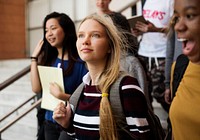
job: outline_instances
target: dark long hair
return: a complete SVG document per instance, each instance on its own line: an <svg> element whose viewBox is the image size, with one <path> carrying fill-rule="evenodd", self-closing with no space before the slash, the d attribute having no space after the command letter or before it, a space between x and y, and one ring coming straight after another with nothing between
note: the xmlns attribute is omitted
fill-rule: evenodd
<svg viewBox="0 0 200 140"><path fill-rule="evenodd" d="M72 72L74 64L77 60L79 56L76 48L76 42L77 38L76 33L74 22L72 21L70 17L63 13L54 12L49 14L45 17L43 24L43 28L44 38L43 36L44 43L42 47L42 49L40 53L40 63L41 65L50 66L54 63L58 55L58 52L56 48L51 46L48 42L45 37L46 31L46 23L49 19L53 18L57 19L65 34L65 35L62 46L62 60L61 67L63 68L64 74L64 75L68 75ZM65 51L69 52L68 53L68 66L66 70L64 70L64 66L63 61Z"/></svg>

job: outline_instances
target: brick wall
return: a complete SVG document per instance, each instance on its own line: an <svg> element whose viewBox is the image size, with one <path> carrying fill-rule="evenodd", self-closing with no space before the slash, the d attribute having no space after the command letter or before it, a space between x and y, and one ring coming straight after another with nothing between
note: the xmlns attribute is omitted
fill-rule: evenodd
<svg viewBox="0 0 200 140"><path fill-rule="evenodd" d="M26 56L26 46L25 37L26 39L25 30L25 0L0 0L0 46L0 60L4 59L8 59L23 58Z"/></svg>

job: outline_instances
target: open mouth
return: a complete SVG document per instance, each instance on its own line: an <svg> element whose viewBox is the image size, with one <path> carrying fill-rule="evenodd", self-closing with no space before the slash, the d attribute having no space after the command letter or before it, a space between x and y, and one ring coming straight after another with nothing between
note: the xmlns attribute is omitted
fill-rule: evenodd
<svg viewBox="0 0 200 140"><path fill-rule="evenodd" d="M182 42L182 45L183 53L188 54L192 52L193 52L194 48L195 50L196 42L193 40L191 40L183 38L180 38L177 40Z"/></svg>
<svg viewBox="0 0 200 140"><path fill-rule="evenodd" d="M178 38L177 40L181 42L182 42L182 46L184 49L187 45L188 40L184 38Z"/></svg>
<svg viewBox="0 0 200 140"><path fill-rule="evenodd" d="M55 40L55 38L50 38L48 39L49 43L53 43Z"/></svg>

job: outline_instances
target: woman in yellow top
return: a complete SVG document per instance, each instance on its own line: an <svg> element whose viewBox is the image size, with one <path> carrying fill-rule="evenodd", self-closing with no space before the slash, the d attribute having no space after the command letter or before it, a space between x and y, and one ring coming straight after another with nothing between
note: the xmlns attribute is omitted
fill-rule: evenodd
<svg viewBox="0 0 200 140"><path fill-rule="evenodd" d="M200 34L200 13L199 0L175 0L175 6L174 4L175 13L174 11L175 17L175 30L177 34L179 40L182 41L182 47L183 53L190 59L188 66L177 90L176 95L173 100L171 105L169 114L172 126L172 130L173 136L175 140L200 140ZM172 69L173 72L173 66Z"/></svg>

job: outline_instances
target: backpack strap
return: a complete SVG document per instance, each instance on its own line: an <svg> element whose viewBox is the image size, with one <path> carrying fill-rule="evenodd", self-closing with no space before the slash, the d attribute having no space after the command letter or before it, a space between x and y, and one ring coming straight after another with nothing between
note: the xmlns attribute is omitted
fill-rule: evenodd
<svg viewBox="0 0 200 140"><path fill-rule="evenodd" d="M121 72L117 80L111 85L110 90L110 95L109 93L110 98L109 98L111 106L114 119L116 122L117 130L119 134L119 139L132 139L134 140L139 139L136 136L132 135L129 131L128 125L126 119L126 115L125 117L124 112L120 96L120 92L122 87L122 82L124 77L129 76L127 73L123 72Z"/></svg>
<svg viewBox="0 0 200 140"><path fill-rule="evenodd" d="M172 85L172 98L174 97L178 87L181 81L186 69L189 62L189 60L187 56L183 54L182 54L178 56L176 62L174 70Z"/></svg>
<svg viewBox="0 0 200 140"><path fill-rule="evenodd" d="M181 81L186 69L189 62L189 60L187 56L183 54L182 54L178 56L176 61L175 66L173 71L174 71L173 75L172 86L172 100L175 97L177 89ZM167 119L168 125L167 132L165 140L166 138L166 140L171 139L172 135L172 128L169 116Z"/></svg>
<svg viewBox="0 0 200 140"><path fill-rule="evenodd" d="M117 125L121 126L119 127L122 128L126 128L124 129L128 128L128 126L126 122L126 117L125 117L122 105L120 96L121 86L121 82L124 77L128 76L129 75L125 73L121 73L118 79L111 85L110 90L110 95L109 93L110 98L109 98L113 114L114 118L116 121Z"/></svg>
<svg viewBox="0 0 200 140"><path fill-rule="evenodd" d="M73 93L69 99L69 101L71 105L73 111L75 114L75 111L77 107L78 102L83 91L84 87L84 84L83 81Z"/></svg>

